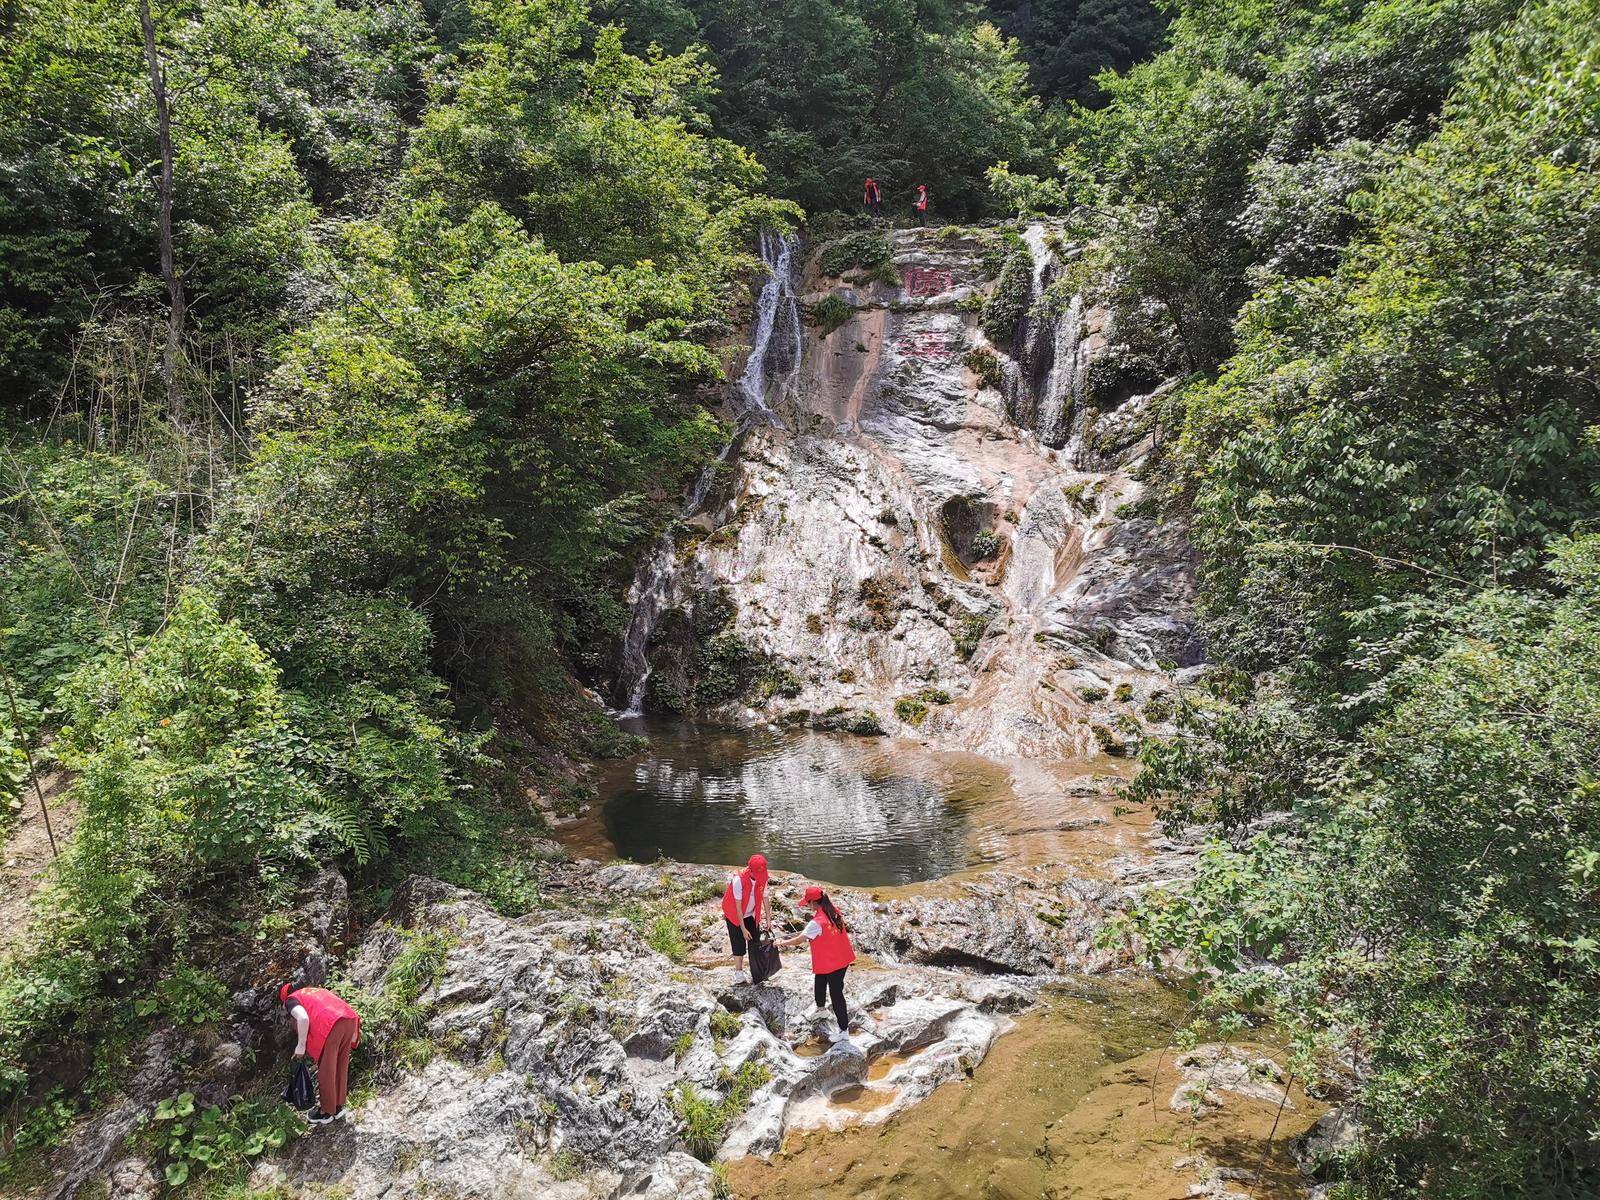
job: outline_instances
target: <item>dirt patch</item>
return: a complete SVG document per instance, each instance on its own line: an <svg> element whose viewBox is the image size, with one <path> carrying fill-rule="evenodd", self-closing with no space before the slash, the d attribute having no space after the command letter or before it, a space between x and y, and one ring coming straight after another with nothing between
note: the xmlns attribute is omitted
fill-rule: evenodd
<svg viewBox="0 0 1600 1200"><path fill-rule="evenodd" d="M30 781L22 795L23 809L4 832L4 843L0 858L0 951L7 949L25 930L28 917L28 901L41 884L43 875L53 858L47 825L40 812L38 795ZM57 848L64 849L78 821L78 807L69 790L69 780L64 772L50 772L39 780L48 810Z"/></svg>

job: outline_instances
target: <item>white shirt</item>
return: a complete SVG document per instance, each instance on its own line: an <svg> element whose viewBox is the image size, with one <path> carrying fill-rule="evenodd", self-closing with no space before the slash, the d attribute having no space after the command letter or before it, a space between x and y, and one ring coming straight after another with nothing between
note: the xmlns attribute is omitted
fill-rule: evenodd
<svg viewBox="0 0 1600 1200"><path fill-rule="evenodd" d="M760 889L752 887L749 897L744 896L742 887L743 879L741 874L735 874L731 879L731 887L736 909L743 917L758 917L756 910L756 897Z"/></svg>
<svg viewBox="0 0 1600 1200"><path fill-rule="evenodd" d="M802 932L805 937L809 940L814 940L822 934L823 928L819 921L814 918L807 923Z"/></svg>
<svg viewBox="0 0 1600 1200"><path fill-rule="evenodd" d="M303 1005L296 1003L290 1007L290 1013L297 1027L297 1044L293 1054L297 1055L305 1054L310 1025L309 1015Z"/></svg>

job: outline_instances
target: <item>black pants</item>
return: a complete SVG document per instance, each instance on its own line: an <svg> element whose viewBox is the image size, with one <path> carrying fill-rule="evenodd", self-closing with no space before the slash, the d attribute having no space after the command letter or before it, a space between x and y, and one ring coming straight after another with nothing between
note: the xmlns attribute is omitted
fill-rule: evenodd
<svg viewBox="0 0 1600 1200"><path fill-rule="evenodd" d="M744 929L725 918L725 924L728 930L732 955L741 959L746 954L747 940L753 941L758 937L759 927L754 916L745 916L744 921Z"/></svg>
<svg viewBox="0 0 1600 1200"><path fill-rule="evenodd" d="M823 1005L825 995L830 996L833 1009L840 1031L848 1030L848 1011L844 996L844 978L849 966L824 974L815 974L814 979L815 1004L819 1007Z"/></svg>

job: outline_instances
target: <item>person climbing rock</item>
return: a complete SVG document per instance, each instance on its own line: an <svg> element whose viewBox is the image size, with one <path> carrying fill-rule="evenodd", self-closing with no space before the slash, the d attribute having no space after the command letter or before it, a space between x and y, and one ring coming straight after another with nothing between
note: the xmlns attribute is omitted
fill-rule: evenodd
<svg viewBox="0 0 1600 1200"><path fill-rule="evenodd" d="M871 176L865 179L863 203L874 218L881 216L881 190L877 182Z"/></svg>
<svg viewBox="0 0 1600 1200"><path fill-rule="evenodd" d="M926 219L929 203L929 193L927 185L918 183L917 187L917 197L914 203L914 209L919 226L926 224Z"/></svg>
<svg viewBox="0 0 1600 1200"><path fill-rule="evenodd" d="M742 981L747 978L744 965L747 943L758 938L761 928L771 925L770 901L767 895L768 867L766 858L759 853L751 856L745 869L730 877L722 902L722 909L728 929L731 952L735 962L735 981Z"/></svg>
<svg viewBox="0 0 1600 1200"><path fill-rule="evenodd" d="M342 1114L348 1091L350 1052L359 1043L360 1015L349 1005L327 988L305 987L292 990L286 982L279 990L280 1001L297 1028L296 1057L306 1056L317 1064L317 1108L308 1119L312 1125L326 1124Z"/></svg>
<svg viewBox="0 0 1600 1200"><path fill-rule="evenodd" d="M837 1026L831 1041L848 1044L849 1012L844 996L844 979L849 966L855 959L853 947L843 919L820 885L811 885L804 892L800 902L801 912L810 914L810 920L800 933L777 943L780 949L795 946L804 941L809 941L814 983L814 997L818 1016L825 1012L825 1001L830 999Z"/></svg>

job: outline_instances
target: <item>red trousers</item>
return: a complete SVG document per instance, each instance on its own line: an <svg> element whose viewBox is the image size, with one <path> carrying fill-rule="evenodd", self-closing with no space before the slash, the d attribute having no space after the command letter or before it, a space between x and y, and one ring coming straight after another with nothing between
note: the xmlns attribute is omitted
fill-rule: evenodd
<svg viewBox="0 0 1600 1200"><path fill-rule="evenodd" d="M318 1107L323 1114L332 1115L338 1112L344 1105L348 1092L350 1054L357 1032L357 1022L347 1017L335 1022L328 1034L317 1062Z"/></svg>

